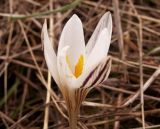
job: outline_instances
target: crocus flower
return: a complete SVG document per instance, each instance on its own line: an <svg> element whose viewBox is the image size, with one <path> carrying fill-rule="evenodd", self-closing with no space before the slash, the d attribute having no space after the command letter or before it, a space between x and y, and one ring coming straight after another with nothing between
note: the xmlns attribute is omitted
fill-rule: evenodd
<svg viewBox="0 0 160 129"><path fill-rule="evenodd" d="M84 37L83 28L81 21L78 16L74 14L68 21L64 27L60 37L57 53L54 50L50 41L47 30L46 20L43 26L42 33L42 39L44 47L44 54L47 65L50 72L62 93L67 105L70 122L70 129L76 129L77 117L81 103L85 98L90 89L107 79L110 72L111 66L111 59L107 56L111 38L112 30L112 18L110 12L108 12L103 15L98 24L96 28L88 42L86 46L85 45Z"/></svg>

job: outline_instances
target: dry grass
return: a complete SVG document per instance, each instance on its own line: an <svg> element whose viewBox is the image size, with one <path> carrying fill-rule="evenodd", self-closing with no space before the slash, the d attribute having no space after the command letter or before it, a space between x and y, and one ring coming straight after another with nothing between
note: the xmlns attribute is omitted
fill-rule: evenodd
<svg viewBox="0 0 160 129"><path fill-rule="evenodd" d="M66 110L66 107L61 94L53 80L52 83L52 90L46 86L50 79L45 62L42 49L40 35L43 22L45 18L49 19L50 24L55 23L50 27L55 49L57 46L60 34L66 20L75 12L83 21L86 41L88 40L100 18L106 11L111 11L113 17L114 23L112 38L112 42L109 53L113 59L112 70L109 79L101 85L96 87L87 97L86 101L82 104L81 115L79 118L79 127L83 129L142 129L160 129L160 71L159 67L160 61L160 9L160 4L159 0L142 0L138 1L134 0L96 0L77 0L72 3L71 1L55 0L46 1L44 0L1 0L0 3L0 90L0 129L41 129L48 126L51 129L63 129L68 126ZM48 97L51 93L51 101L46 96L48 88ZM49 119L47 114L49 110Z"/></svg>

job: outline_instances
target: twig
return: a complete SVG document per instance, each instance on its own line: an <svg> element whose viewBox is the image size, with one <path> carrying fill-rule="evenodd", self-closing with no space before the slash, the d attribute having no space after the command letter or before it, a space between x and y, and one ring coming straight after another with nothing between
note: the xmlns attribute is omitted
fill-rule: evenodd
<svg viewBox="0 0 160 129"><path fill-rule="evenodd" d="M139 47L139 60L140 66L139 64L140 76L140 97L141 105L142 119L142 125L143 129L145 129L145 123L144 108L144 95L143 84L144 86L143 82L144 84L143 79L143 44L142 46L143 41L141 40L143 40L142 25L142 20L134 6L131 0L128 0L128 1L132 8L135 14L136 14L139 21L139 39L138 43Z"/></svg>
<svg viewBox="0 0 160 129"><path fill-rule="evenodd" d="M0 118L6 119L7 121L13 124L17 123L9 117L7 115L0 111ZM25 129L21 126L23 125L18 124L16 125L22 129Z"/></svg>
<svg viewBox="0 0 160 129"><path fill-rule="evenodd" d="M160 69L157 69L152 75L146 82L143 87L143 92L150 86L153 81L157 78L160 73ZM135 95L131 97L128 101L123 104L123 106L127 106L132 103L133 103L133 100L134 102L139 95L140 95L140 91L138 91Z"/></svg>
<svg viewBox="0 0 160 129"><path fill-rule="evenodd" d="M28 83L26 83L25 82L24 87L21 103L20 105L19 118L23 117L22 116L22 114L25 103L26 98L28 90ZM27 72L27 79L29 79L31 74L31 70L30 68Z"/></svg>
<svg viewBox="0 0 160 129"><path fill-rule="evenodd" d="M6 114L8 112L7 109L8 111L7 107L8 109L7 104L7 93L8 81L7 77L8 79L8 67L9 63L7 60L5 63L4 79L4 91L5 105L5 110ZM6 57L8 57L10 52L10 48L11 42L13 31L14 27L12 22L10 25L10 30L8 39L7 44L6 53ZM12 15L13 9L12 10L13 3L12 2L14 1L10 0L9 1L10 12Z"/></svg>
<svg viewBox="0 0 160 129"><path fill-rule="evenodd" d="M119 94L117 101L117 106L120 106L121 104L122 98L122 94L123 93ZM114 129L119 129L120 127L120 123L121 122L117 121L114 123ZM121 118L120 117L120 116L116 116L115 119Z"/></svg>
<svg viewBox="0 0 160 129"><path fill-rule="evenodd" d="M123 33L121 24L121 20L119 8L119 0L113 0L114 12L115 24L117 29L118 41L119 48L120 52L120 57L122 61L125 61L125 52L124 48ZM120 93L117 100L117 106L120 106L121 105L122 97L123 96L122 93ZM126 65L122 65L124 72L123 80L126 82L126 77L127 73L126 69ZM114 129L119 129L120 123L119 121L115 121L114 125ZM119 117L120 116L116 116L115 119L118 119Z"/></svg>
<svg viewBox="0 0 160 129"><path fill-rule="evenodd" d="M49 115L49 105L45 107L45 111L44 122L43 129L48 129L48 125ZM46 98L46 104L50 102L50 97L51 83L51 75L49 71L48 72L48 88ZM50 40L52 44L54 40L53 39L53 34L54 36L53 30L53 26L54 22L53 19L53 15L50 15ZM53 11L53 1L52 0L48 1L50 2L50 7L49 5L51 11L52 9Z"/></svg>
<svg viewBox="0 0 160 129"><path fill-rule="evenodd" d="M159 129L160 127L160 125L151 125L153 126L149 126L144 129L147 129ZM138 128L130 128L133 129L143 129L142 127Z"/></svg>
<svg viewBox="0 0 160 129"><path fill-rule="evenodd" d="M126 90L121 88L118 88L111 86L101 84L101 86L107 89L111 90L115 92L115 91L118 92L128 94L135 95L135 92ZM143 96L147 99L149 99L154 100L158 102L160 102L160 99L152 96L146 95ZM124 105L121 107L127 106L129 105Z"/></svg>
<svg viewBox="0 0 160 129"><path fill-rule="evenodd" d="M139 15L141 19L146 20L148 20L156 23L160 23L160 20L155 18L143 15ZM91 2L87 0L85 1L81 2L90 6L96 6L97 4L98 3L91 1L93 2ZM113 7L109 6L106 6L101 4L99 7L99 8L107 10L105 9L108 9L112 11L114 10ZM120 10L120 13L130 15L134 17L138 17L137 16L135 13L131 13L126 11Z"/></svg>
<svg viewBox="0 0 160 129"><path fill-rule="evenodd" d="M119 1L117 0L113 0L114 12L115 23L117 30L118 39L118 43L120 51L122 61L124 58L124 45L123 38L123 34L121 26L121 21L119 9Z"/></svg>
<svg viewBox="0 0 160 129"><path fill-rule="evenodd" d="M52 100L54 103L57 109L63 117L67 119L68 121L68 117L64 114L62 110L55 99L55 98L59 99L58 98L53 91L53 90L50 89L50 92ZM42 79L40 75L37 75L37 76L39 79L44 85L49 92L49 89L48 89L46 81L45 81L43 77ZM62 106L64 107L63 103Z"/></svg>

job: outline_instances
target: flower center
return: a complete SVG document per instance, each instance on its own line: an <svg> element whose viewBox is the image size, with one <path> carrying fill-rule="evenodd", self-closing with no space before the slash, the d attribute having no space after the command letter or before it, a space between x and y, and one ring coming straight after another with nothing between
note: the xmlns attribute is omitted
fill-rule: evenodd
<svg viewBox="0 0 160 129"><path fill-rule="evenodd" d="M82 74L84 62L84 56L82 55L81 54L78 60L78 61L75 66L74 73L73 73L76 78L77 78ZM70 60L68 54L66 57L66 61L68 65L68 66L70 69L71 71L71 65Z"/></svg>

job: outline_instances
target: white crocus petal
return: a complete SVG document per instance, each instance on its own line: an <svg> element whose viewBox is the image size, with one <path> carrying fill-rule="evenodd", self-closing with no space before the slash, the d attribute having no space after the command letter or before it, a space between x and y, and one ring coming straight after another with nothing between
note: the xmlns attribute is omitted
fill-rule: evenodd
<svg viewBox="0 0 160 129"><path fill-rule="evenodd" d="M111 36L110 36L107 28L104 28L99 35L96 43L89 56L87 59L85 67L85 73L83 74L86 74L82 76L85 78L83 78L84 80L87 75L88 77L88 75L102 60L107 56L109 47L110 46L110 42Z"/></svg>
<svg viewBox="0 0 160 129"><path fill-rule="evenodd" d="M77 86L76 79L72 72L71 71L67 62L67 59L66 58L68 54L70 48L71 47L67 46L65 47L62 49L61 49L57 58L57 62L59 74L61 76L61 80L60 80L62 85L66 88L70 89L70 90L78 88Z"/></svg>
<svg viewBox="0 0 160 129"><path fill-rule="evenodd" d="M74 69L76 64L78 60L80 55L85 55L85 43L84 38L83 27L81 21L78 17L78 16L74 14L68 21L64 27L64 28L61 35L59 44L58 49L58 55L62 48L66 47L64 46L68 46L70 47L70 51L67 52L67 56L69 57L70 61L71 69L74 74Z"/></svg>
<svg viewBox="0 0 160 129"><path fill-rule="evenodd" d="M97 26L96 27L96 28L88 42L86 48L86 56L88 57L90 53L95 45L96 42L98 38L99 33L105 28L109 29L108 30L109 35L111 36L112 30L112 19L111 14L112 13L108 12L104 14L100 20Z"/></svg>
<svg viewBox="0 0 160 129"><path fill-rule="evenodd" d="M57 59L56 55L54 51L51 43L49 37L47 30L47 26L46 19L43 25L42 32L41 36L44 48L44 54L45 58L48 68L51 73L51 74L58 86L59 86L59 75L57 69Z"/></svg>

